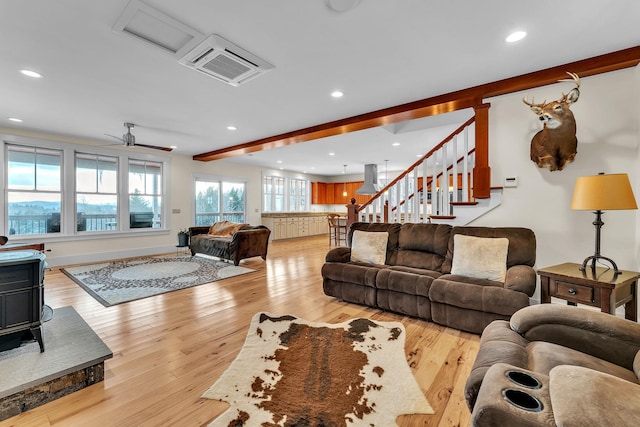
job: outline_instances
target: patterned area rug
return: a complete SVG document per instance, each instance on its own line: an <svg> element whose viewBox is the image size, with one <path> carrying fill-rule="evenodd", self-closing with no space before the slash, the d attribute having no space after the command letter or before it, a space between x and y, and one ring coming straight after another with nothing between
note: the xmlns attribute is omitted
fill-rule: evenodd
<svg viewBox="0 0 640 427"><path fill-rule="evenodd" d="M199 256L175 256L150 257L65 268L61 270L77 283L105 307L203 284L256 271L248 268L237 266L224 262Z"/></svg>
<svg viewBox="0 0 640 427"><path fill-rule="evenodd" d="M245 343L238 356L213 386L204 393L203 397L228 402L231 407L211 423L209 427L234 426L393 426L399 414L434 414L407 365L404 351L405 333L403 325L397 322L377 322L367 319L356 319L340 324L313 323L291 316L277 316L259 312L253 317Z"/></svg>

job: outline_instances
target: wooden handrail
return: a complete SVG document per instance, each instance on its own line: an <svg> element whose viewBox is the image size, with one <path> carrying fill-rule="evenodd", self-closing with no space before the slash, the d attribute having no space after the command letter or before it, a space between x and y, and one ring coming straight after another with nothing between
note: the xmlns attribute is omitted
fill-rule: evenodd
<svg viewBox="0 0 640 427"><path fill-rule="evenodd" d="M427 153L414 163L402 173L388 184L359 208L357 212L360 212L389 189L411 172L428 158L443 147L447 143L459 134L467 127L474 123L476 117L471 117L445 138Z"/></svg>

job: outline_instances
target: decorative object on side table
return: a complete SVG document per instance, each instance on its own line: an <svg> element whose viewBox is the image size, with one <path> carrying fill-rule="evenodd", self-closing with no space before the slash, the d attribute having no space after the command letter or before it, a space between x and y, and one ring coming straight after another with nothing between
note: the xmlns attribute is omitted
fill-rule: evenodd
<svg viewBox="0 0 640 427"><path fill-rule="evenodd" d="M603 224L602 215L604 210L621 210L638 209L627 174L607 174L601 173L597 175L581 177L577 177L570 209L577 210L593 210L597 218L593 223L596 229L595 246L595 253L584 260L579 270L585 271L587 263L591 260L591 271L595 272L597 259L602 259L611 263L615 274L620 274L620 270L612 259L600 255L600 231Z"/></svg>

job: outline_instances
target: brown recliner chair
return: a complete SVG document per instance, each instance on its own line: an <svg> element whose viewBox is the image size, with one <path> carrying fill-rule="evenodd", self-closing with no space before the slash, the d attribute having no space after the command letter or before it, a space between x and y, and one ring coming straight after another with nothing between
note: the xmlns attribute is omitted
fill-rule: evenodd
<svg viewBox="0 0 640 427"><path fill-rule="evenodd" d="M472 426L605 426L610 427L640 425L640 324L593 310L554 304L543 304L524 308L515 313L509 321L494 321L483 331L478 355L466 384L465 395L472 417Z"/></svg>

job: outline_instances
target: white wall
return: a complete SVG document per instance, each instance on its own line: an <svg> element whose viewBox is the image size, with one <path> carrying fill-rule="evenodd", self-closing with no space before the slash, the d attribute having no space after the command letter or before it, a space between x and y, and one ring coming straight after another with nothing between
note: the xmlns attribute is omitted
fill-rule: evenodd
<svg viewBox="0 0 640 427"><path fill-rule="evenodd" d="M576 159L562 171L551 172L547 169L540 169L530 160L529 151L531 137L541 128L539 120L522 101L523 93L516 93L490 99L490 163L492 170L492 185L501 186L506 176L519 176L518 188L505 188L502 206L475 221L473 225L500 226L525 226L534 230L537 240L537 260L536 267L540 268L564 262L581 263L584 258L594 253L595 243L594 213L587 211L573 211L569 208L576 177L601 173L628 173L636 198L640 202L639 145L638 121L640 116L638 83L640 72L638 67L581 79L580 99L571 107L577 122L578 149ZM601 254L615 260L620 269L640 271L639 252L638 211L610 211L603 215ZM572 83L560 83L526 92L530 100L533 96L537 101L557 99L573 87ZM533 298L539 300L539 288Z"/></svg>

